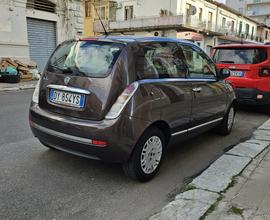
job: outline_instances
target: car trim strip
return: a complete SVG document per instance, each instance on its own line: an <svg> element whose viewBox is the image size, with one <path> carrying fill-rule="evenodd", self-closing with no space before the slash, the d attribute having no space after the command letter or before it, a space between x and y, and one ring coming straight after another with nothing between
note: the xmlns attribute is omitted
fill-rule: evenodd
<svg viewBox="0 0 270 220"><path fill-rule="evenodd" d="M35 128L41 131L54 136L67 140L74 142L75 142L88 145L93 145L92 143L92 139L83 138L67 134L50 129L44 127L36 124L37 123L31 122L31 125Z"/></svg>
<svg viewBox="0 0 270 220"><path fill-rule="evenodd" d="M188 129L184 130L171 134L173 135L171 136L175 136L189 132L188 131Z"/></svg>
<svg viewBox="0 0 270 220"><path fill-rule="evenodd" d="M78 93L87 95L91 94L91 92L87 90L78 88L65 86L61 85L55 85L51 84L47 86L47 88L59 90L69 92Z"/></svg>
<svg viewBox="0 0 270 220"><path fill-rule="evenodd" d="M217 80L215 79L208 79L204 78L198 79L199 78L194 79L190 78L169 78L165 79L146 79L137 81L141 84L150 83L154 83L171 82L217 82Z"/></svg>
<svg viewBox="0 0 270 220"><path fill-rule="evenodd" d="M172 134L172 136L175 136L186 133L187 132L200 128L210 124L212 124L219 121L223 120L223 118L220 118L213 120L199 125L188 129L177 132Z"/></svg>

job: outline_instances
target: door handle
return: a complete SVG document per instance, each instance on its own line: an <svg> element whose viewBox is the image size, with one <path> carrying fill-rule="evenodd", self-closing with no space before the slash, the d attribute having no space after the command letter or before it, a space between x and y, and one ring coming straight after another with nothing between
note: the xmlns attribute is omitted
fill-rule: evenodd
<svg viewBox="0 0 270 220"><path fill-rule="evenodd" d="M201 87L196 87L191 90L194 92L200 93L202 90L202 88Z"/></svg>

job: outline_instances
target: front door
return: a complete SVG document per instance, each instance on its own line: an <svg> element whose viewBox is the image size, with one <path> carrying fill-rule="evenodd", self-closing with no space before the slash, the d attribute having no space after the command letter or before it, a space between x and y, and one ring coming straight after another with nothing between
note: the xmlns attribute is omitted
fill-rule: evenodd
<svg viewBox="0 0 270 220"><path fill-rule="evenodd" d="M187 67L183 59L183 53L176 43L168 42L148 42L140 44L141 50L137 59L137 73L145 87L149 90L154 101L153 104L154 108L151 110L151 114L155 114L156 110L160 115L160 119L167 122L171 129L173 136L181 137L187 135L187 130L190 125L190 121L192 98L191 83L186 79Z"/></svg>
<svg viewBox="0 0 270 220"><path fill-rule="evenodd" d="M226 107L226 101L227 97L225 88L220 81L217 80L217 76L215 64L208 57L200 48L186 44L181 46L185 55L189 71L187 78L192 84L191 90L193 95L192 108L192 117L191 115L192 123L191 128L198 128L213 124L221 120L224 114Z"/></svg>

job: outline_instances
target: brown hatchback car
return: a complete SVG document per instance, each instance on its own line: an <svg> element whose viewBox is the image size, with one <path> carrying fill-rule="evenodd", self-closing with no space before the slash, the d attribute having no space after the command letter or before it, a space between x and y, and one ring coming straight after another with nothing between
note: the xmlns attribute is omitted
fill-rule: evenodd
<svg viewBox="0 0 270 220"><path fill-rule="evenodd" d="M231 85L224 80L230 74L226 69L217 71L215 64L200 48L189 42L166 38L106 37L98 37L67 41L58 46L50 58L33 95L29 116L30 124L33 134L46 146L53 149L57 149L80 156L112 162L122 163L124 171L129 177L141 181L151 180L158 171L167 148L172 143L192 137L213 128L220 133L224 135L231 133L234 120L236 99Z"/></svg>

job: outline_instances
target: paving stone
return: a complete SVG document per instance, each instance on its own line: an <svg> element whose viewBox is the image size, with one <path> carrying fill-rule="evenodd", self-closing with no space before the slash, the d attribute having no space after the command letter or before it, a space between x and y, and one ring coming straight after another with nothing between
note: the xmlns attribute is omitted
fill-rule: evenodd
<svg viewBox="0 0 270 220"><path fill-rule="evenodd" d="M256 141L256 140L253 142L248 142L241 143L236 146L231 150L226 153L229 154L236 155L238 156L254 158L264 150L269 144L269 142L261 141Z"/></svg>
<svg viewBox="0 0 270 220"><path fill-rule="evenodd" d="M198 177L193 180L191 184L197 188L205 189L211 191L217 192L221 192L225 190L228 186L232 180L232 177L238 175L248 164L251 160L250 158L246 157L242 157L230 155L223 155Z"/></svg>
<svg viewBox="0 0 270 220"><path fill-rule="evenodd" d="M270 141L270 131L268 130L257 130L253 133L254 139L260 140L269 141Z"/></svg>
<svg viewBox="0 0 270 220"><path fill-rule="evenodd" d="M269 130L270 130L270 120L266 121L263 125L258 128L258 129Z"/></svg>
<svg viewBox="0 0 270 220"><path fill-rule="evenodd" d="M176 199L163 208L161 212L154 216L149 219L152 220L184 220L182 219L189 220L199 220L201 216L203 216L213 203L215 203L219 196L219 194L206 191L197 189L195 189L183 193L177 196Z"/></svg>

